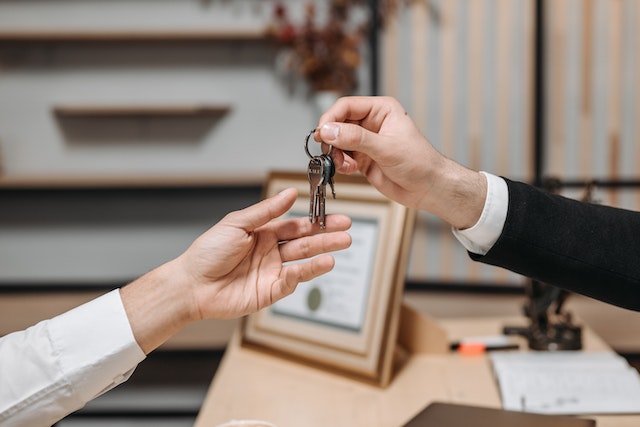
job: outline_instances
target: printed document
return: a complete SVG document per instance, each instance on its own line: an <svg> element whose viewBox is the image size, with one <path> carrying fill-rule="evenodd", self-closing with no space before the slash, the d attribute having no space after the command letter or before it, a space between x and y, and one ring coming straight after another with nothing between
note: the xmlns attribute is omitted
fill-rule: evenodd
<svg viewBox="0 0 640 427"><path fill-rule="evenodd" d="M589 414L621 414L640 413L640 377L637 370L628 364L624 358L613 352L589 352L561 351L559 352L507 352L491 353L490 358L500 390L504 409L536 413L572 415Z"/></svg>

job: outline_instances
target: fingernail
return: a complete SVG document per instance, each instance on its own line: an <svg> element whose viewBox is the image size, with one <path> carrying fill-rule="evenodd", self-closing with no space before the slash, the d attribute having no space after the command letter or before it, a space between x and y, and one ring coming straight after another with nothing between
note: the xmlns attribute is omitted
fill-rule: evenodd
<svg viewBox="0 0 640 427"><path fill-rule="evenodd" d="M321 127L320 134L323 141L328 143L336 140L339 134L340 127L335 124L326 124Z"/></svg>

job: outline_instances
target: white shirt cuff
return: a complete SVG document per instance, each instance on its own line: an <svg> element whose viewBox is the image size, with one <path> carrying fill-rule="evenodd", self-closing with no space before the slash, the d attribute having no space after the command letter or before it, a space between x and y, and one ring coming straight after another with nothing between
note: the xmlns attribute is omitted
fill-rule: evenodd
<svg viewBox="0 0 640 427"><path fill-rule="evenodd" d="M68 414L82 407L90 400L127 379L137 365L145 356L135 340L118 289L51 319L43 321L23 331L14 332L0 339L0 426L17 426L52 425Z"/></svg>
<svg viewBox="0 0 640 427"><path fill-rule="evenodd" d="M77 396L85 403L128 379L135 368L146 356L135 340L118 289L117 289L52 319L50 325L50 334L53 345L59 352L61 369L67 374Z"/></svg>
<svg viewBox="0 0 640 427"><path fill-rule="evenodd" d="M478 221L473 227L462 230L452 228L453 233L456 237L467 250L475 254L484 255L490 250L501 234L505 223L508 207L508 188L506 182L500 177L484 172L480 172L486 177L487 183L487 195L482 213Z"/></svg>

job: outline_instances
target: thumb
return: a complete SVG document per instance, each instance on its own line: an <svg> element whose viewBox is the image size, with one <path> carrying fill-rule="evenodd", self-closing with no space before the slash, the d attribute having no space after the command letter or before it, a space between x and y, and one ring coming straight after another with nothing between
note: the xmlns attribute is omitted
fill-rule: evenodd
<svg viewBox="0 0 640 427"><path fill-rule="evenodd" d="M336 122L322 124L319 131L320 139L325 143L333 146L344 151L360 152L375 160L382 154L385 144L384 137L374 132L372 132L357 124Z"/></svg>

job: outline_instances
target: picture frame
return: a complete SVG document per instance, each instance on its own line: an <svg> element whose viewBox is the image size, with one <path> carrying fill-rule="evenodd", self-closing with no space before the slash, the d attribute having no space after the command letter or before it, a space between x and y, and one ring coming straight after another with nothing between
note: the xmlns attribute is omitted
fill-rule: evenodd
<svg viewBox="0 0 640 427"><path fill-rule="evenodd" d="M327 215L334 213L347 214L352 220L351 234L353 242L349 249L333 253L337 263L332 271L311 281L299 284L295 292L269 307L243 318L241 330L241 341L243 346L256 348L383 387L391 381L408 254L415 217L415 212L383 196L361 176L336 175L334 178L337 198L327 197L326 206ZM285 217L309 216L309 183L306 173L288 172L270 172L264 190L264 196L268 197L290 187L298 188L299 197Z"/></svg>

